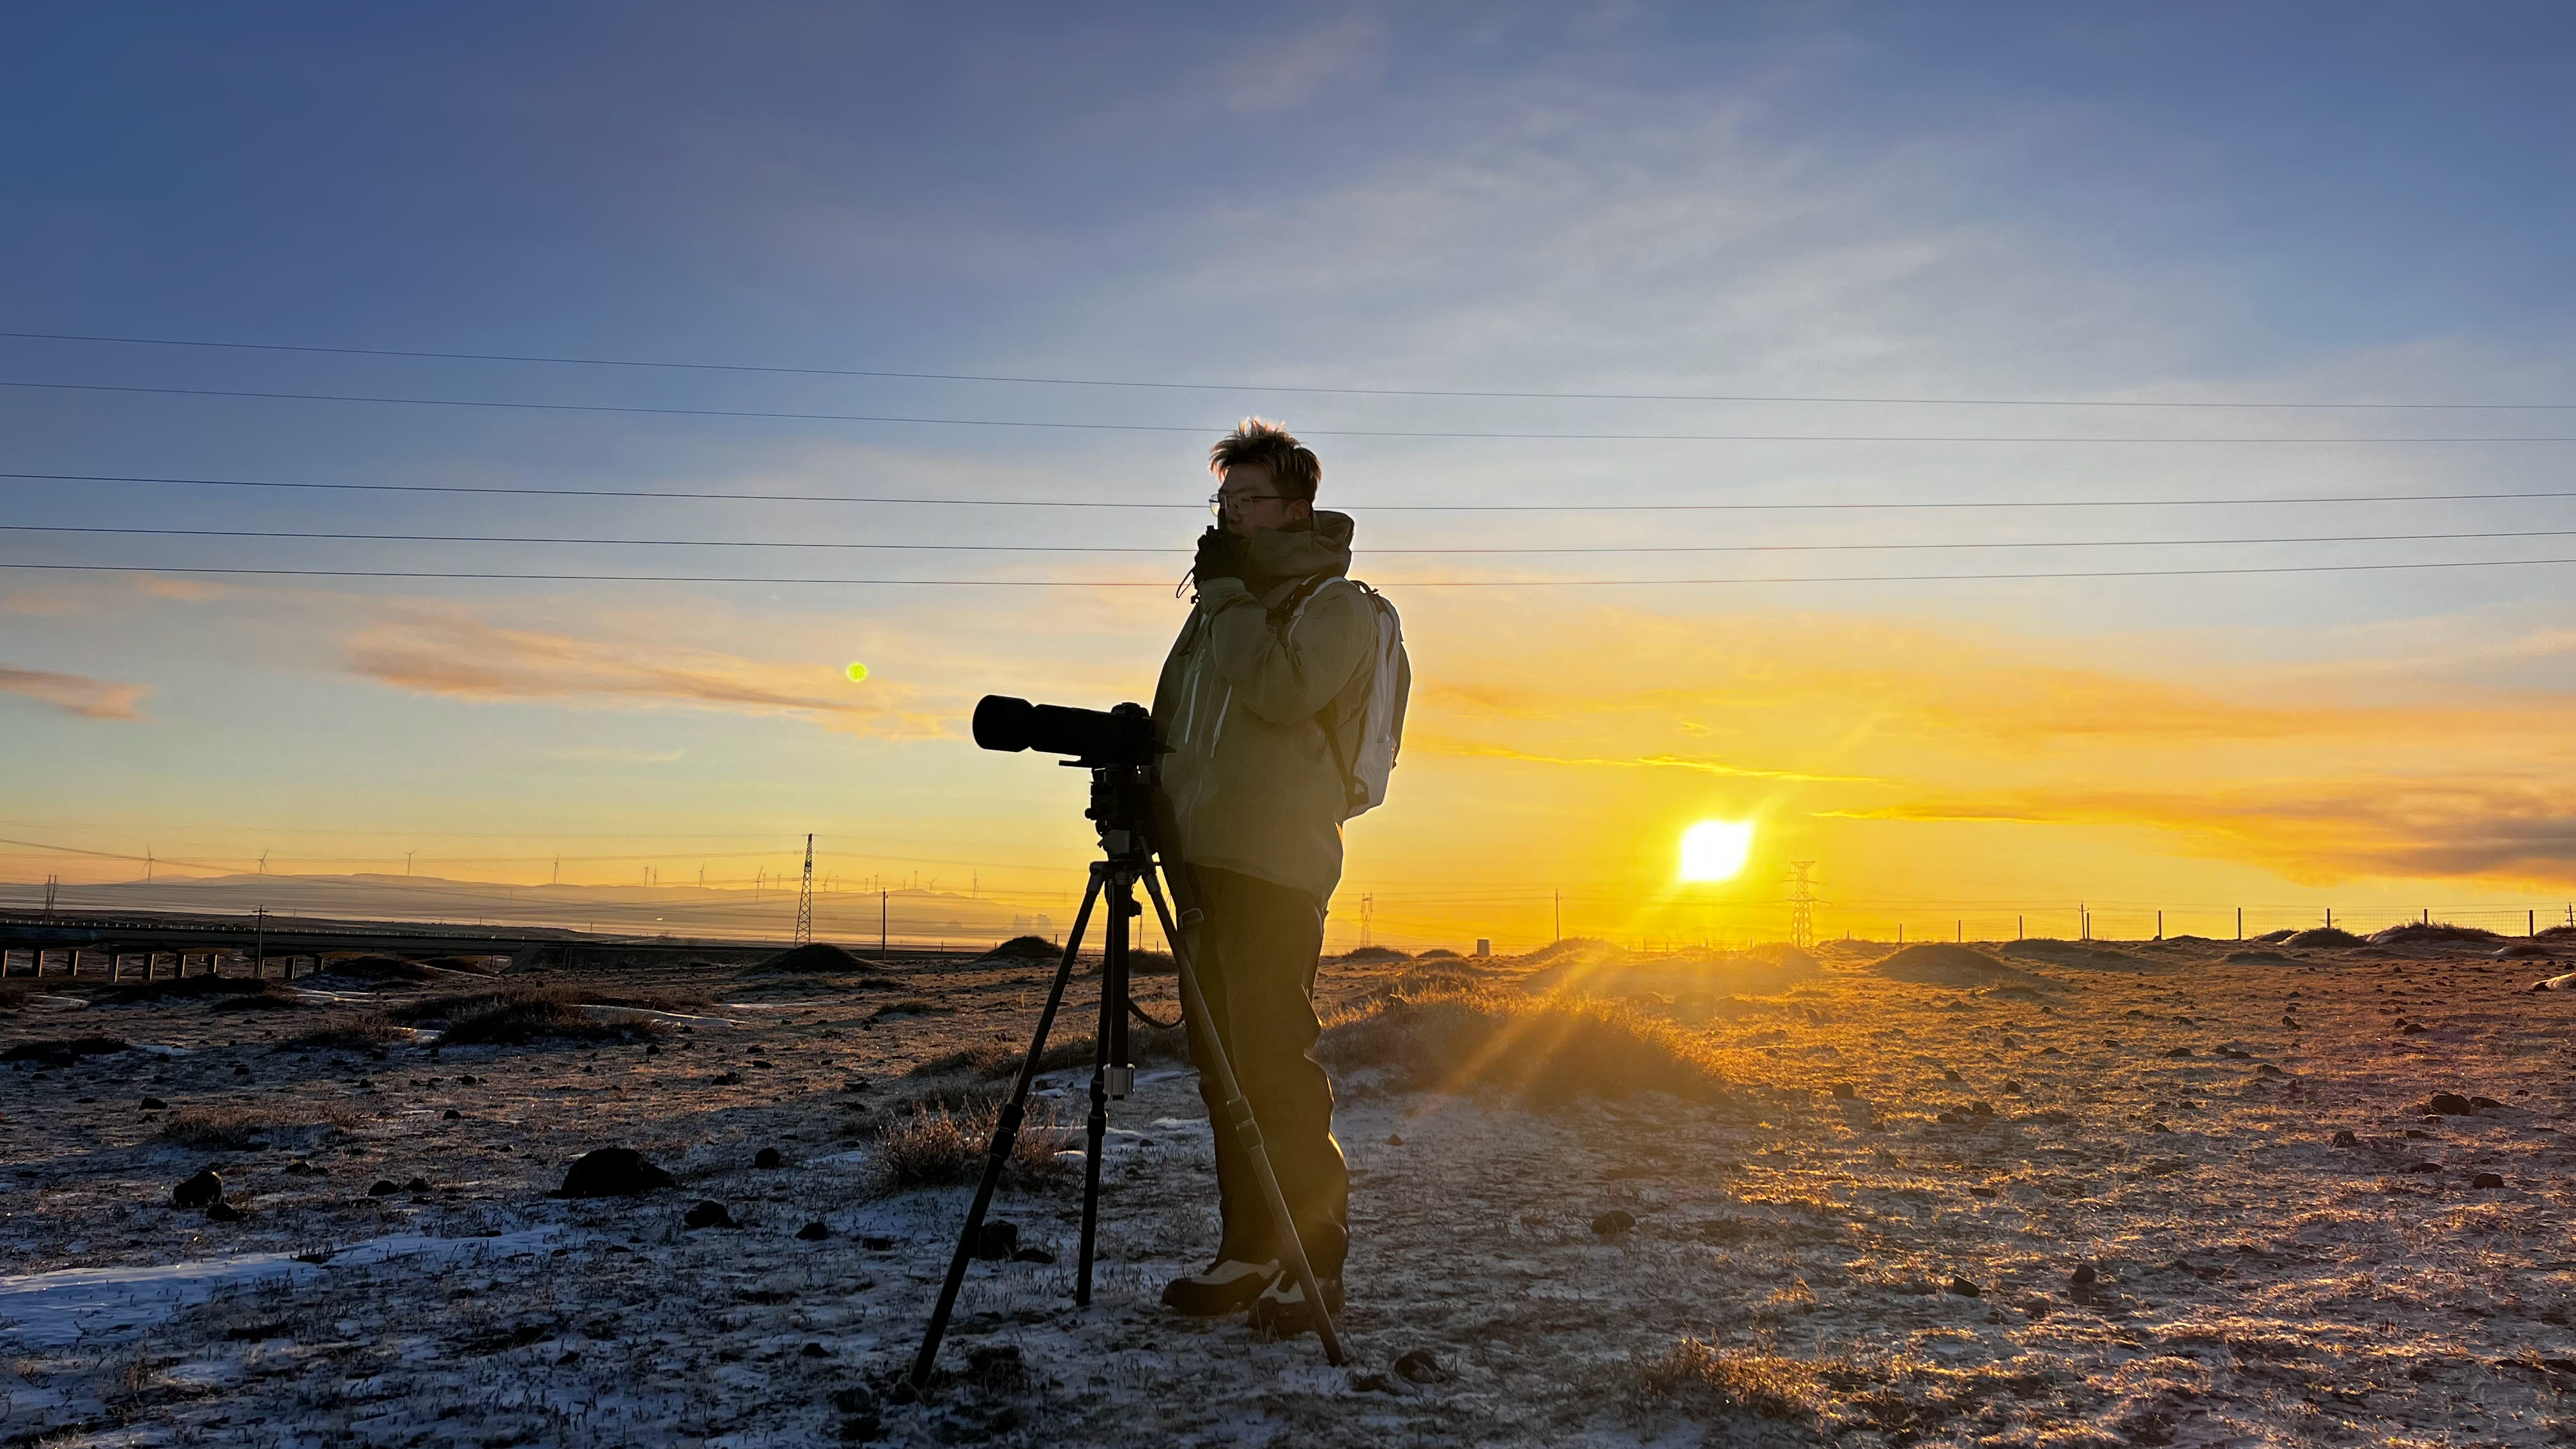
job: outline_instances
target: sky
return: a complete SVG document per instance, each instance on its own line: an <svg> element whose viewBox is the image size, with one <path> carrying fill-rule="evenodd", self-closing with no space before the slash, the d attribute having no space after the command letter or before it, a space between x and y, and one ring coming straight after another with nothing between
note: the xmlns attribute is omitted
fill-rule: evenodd
<svg viewBox="0 0 2576 1449"><path fill-rule="evenodd" d="M2576 562L2576 553L2575 15L2559 4L1004 7L801 5L63 7L19 19L0 67L0 274L0 882L107 882L157 871L393 872L475 881L737 881L792 868L809 830L835 886L928 881L1034 907L1077 887L1091 847L1076 777L971 747L964 721L986 691L1096 707L1149 695L1207 493L1206 444L1247 413L1283 420L1324 458L1323 503L1358 519L1356 568L1401 609L1418 685L1390 802L1351 825L1334 943L1778 937L1789 861L1811 860L1824 932L1994 935L2181 932L2438 914L2500 927L2576 895ZM1673 881L1680 832L1701 818L1756 822L1748 870L1719 887Z"/></svg>

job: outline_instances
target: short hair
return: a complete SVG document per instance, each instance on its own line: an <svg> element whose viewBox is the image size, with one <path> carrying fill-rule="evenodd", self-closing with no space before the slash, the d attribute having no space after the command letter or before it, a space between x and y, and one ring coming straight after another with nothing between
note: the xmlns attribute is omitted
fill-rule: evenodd
<svg viewBox="0 0 2576 1449"><path fill-rule="evenodd" d="M1247 418L1210 448L1210 470L1219 473L1241 464L1265 465L1283 497L1312 504L1323 472L1317 455L1281 426L1256 416Z"/></svg>

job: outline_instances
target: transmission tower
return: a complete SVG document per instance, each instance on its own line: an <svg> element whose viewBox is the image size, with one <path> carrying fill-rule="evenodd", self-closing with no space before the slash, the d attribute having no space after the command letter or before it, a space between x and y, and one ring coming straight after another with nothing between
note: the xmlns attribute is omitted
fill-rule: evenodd
<svg viewBox="0 0 2576 1449"><path fill-rule="evenodd" d="M810 943L812 930L813 856L813 836L810 832L807 838L793 943L802 946Z"/></svg>
<svg viewBox="0 0 2576 1449"><path fill-rule="evenodd" d="M1788 893L1785 899L1790 911L1790 930L1793 944L1801 949L1813 948L1814 940L1813 908L1816 902L1810 872L1816 862L1812 860L1790 861L1791 874L1787 881Z"/></svg>

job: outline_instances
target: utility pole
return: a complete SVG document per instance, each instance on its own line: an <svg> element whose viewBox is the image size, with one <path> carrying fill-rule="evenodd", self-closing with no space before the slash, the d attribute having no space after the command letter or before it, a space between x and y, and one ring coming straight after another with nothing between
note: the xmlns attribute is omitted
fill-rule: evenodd
<svg viewBox="0 0 2576 1449"><path fill-rule="evenodd" d="M811 942L813 873L813 833L807 836L793 944L801 947Z"/></svg>
<svg viewBox="0 0 2576 1449"><path fill-rule="evenodd" d="M1372 942L1373 894L1363 893L1361 908L1361 947L1368 947Z"/></svg>
<svg viewBox="0 0 2576 1449"><path fill-rule="evenodd" d="M1801 949L1810 949L1814 944L1813 910L1815 898L1810 872L1816 863L1812 860L1790 861L1791 875L1787 883L1792 944Z"/></svg>
<svg viewBox="0 0 2576 1449"><path fill-rule="evenodd" d="M264 978L264 951L265 909L263 905L255 908L255 939L254 976L255 980Z"/></svg>

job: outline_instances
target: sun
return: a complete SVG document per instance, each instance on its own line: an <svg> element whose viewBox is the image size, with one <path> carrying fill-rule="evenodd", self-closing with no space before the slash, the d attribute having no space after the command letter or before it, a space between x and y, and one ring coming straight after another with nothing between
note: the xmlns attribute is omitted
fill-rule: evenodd
<svg viewBox="0 0 2576 1449"><path fill-rule="evenodd" d="M1686 882L1719 882L1733 879L1741 872L1748 858L1754 830L1752 821L1703 820L1690 826L1681 837L1679 878Z"/></svg>

